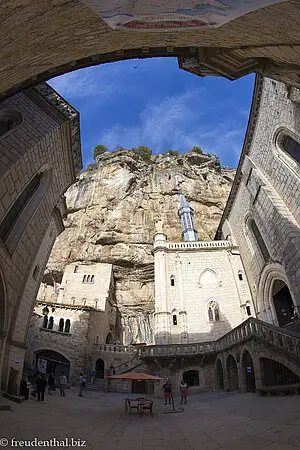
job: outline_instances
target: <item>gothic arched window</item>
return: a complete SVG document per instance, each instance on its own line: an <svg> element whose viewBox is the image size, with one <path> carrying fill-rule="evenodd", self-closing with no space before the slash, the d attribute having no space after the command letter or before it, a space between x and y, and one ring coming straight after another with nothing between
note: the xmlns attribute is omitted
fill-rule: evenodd
<svg viewBox="0 0 300 450"><path fill-rule="evenodd" d="M170 278L170 280L171 286L175 286L175 277L172 275Z"/></svg>
<svg viewBox="0 0 300 450"><path fill-rule="evenodd" d="M210 322L216 322L220 321L220 312L218 303L215 301L210 301L208 305L208 317Z"/></svg>
<svg viewBox="0 0 300 450"><path fill-rule="evenodd" d="M52 330L53 328L54 320L52 316L49 318L48 329Z"/></svg>
<svg viewBox="0 0 300 450"><path fill-rule="evenodd" d="M175 314L174 313L172 317L173 321L173 325L178 325L177 319L177 315Z"/></svg>
<svg viewBox="0 0 300 450"><path fill-rule="evenodd" d="M4 243L7 239L18 218L33 195L40 185L42 177L43 177L43 173L38 173L40 174L35 175L32 179L23 190L17 198L7 213L0 225L0 237Z"/></svg>
<svg viewBox="0 0 300 450"><path fill-rule="evenodd" d="M22 114L18 111L14 109L10 108L4 108L0 110L0 136L4 135L21 124L23 120Z"/></svg>
<svg viewBox="0 0 300 450"><path fill-rule="evenodd" d="M291 136L291 135L284 131L283 131L279 133L278 137L278 141L279 147L299 164L300 164L300 142L299 142Z"/></svg>
<svg viewBox="0 0 300 450"><path fill-rule="evenodd" d="M65 323L65 327L64 331L67 333L71 332L70 331L70 319L67 319Z"/></svg>
<svg viewBox="0 0 300 450"><path fill-rule="evenodd" d="M64 328L64 320L62 317L59 321L59 326L58 331L63 332Z"/></svg>

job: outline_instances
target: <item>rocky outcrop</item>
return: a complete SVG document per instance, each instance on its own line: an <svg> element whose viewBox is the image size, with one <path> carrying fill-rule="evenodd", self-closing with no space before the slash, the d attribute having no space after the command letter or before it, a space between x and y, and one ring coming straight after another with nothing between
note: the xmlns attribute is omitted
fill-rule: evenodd
<svg viewBox="0 0 300 450"><path fill-rule="evenodd" d="M152 248L157 222L161 221L169 240L174 241L181 241L181 226L178 216L178 189L183 193L195 211L195 222L200 240L213 238L230 190L235 170L221 168L216 157L191 152L177 156L166 155L148 156L133 150L120 150L111 153L107 152L99 156L95 166L81 174L77 182L68 190L66 197L69 214L65 220L65 230L57 239L48 264L48 271L58 274L63 271L66 264L77 261L86 262L103 262L113 264L116 287L116 301L122 314L125 333L137 342L149 341L152 332L149 318L154 309L153 283L154 275Z"/></svg>

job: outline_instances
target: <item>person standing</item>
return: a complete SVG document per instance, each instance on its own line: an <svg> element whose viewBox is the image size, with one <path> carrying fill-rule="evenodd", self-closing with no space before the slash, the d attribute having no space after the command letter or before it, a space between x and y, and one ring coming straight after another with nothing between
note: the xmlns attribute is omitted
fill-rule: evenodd
<svg viewBox="0 0 300 450"><path fill-rule="evenodd" d="M94 382L95 371L94 369L90 369L89 371L89 375L91 384L95 383Z"/></svg>
<svg viewBox="0 0 300 450"><path fill-rule="evenodd" d="M29 390L27 378L24 374L20 383L20 395L23 395L27 401L29 398Z"/></svg>
<svg viewBox="0 0 300 450"><path fill-rule="evenodd" d="M85 390L86 386L86 379L82 372L80 375L80 387L79 396L83 396L83 390Z"/></svg>
<svg viewBox="0 0 300 450"><path fill-rule="evenodd" d="M61 396L65 397L65 390L67 382L67 380L66 376L65 376L63 371L61 371L61 375L58 377L60 393Z"/></svg>
<svg viewBox="0 0 300 450"><path fill-rule="evenodd" d="M181 400L181 405L184 401L185 405L187 401L188 391L188 384L183 380L181 380L180 384Z"/></svg>
<svg viewBox="0 0 300 450"><path fill-rule="evenodd" d="M172 392L171 385L168 380L167 380L163 386L164 398L165 400L164 405L167 405L167 400L170 406L171 404Z"/></svg>
<svg viewBox="0 0 300 450"><path fill-rule="evenodd" d="M47 386L47 382L44 374L42 374L37 380L37 397L38 401L44 401L44 397L46 388Z"/></svg>

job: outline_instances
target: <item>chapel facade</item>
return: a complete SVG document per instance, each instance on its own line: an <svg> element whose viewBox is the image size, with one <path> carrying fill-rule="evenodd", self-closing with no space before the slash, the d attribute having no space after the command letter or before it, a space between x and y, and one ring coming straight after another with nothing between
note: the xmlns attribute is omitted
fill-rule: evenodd
<svg viewBox="0 0 300 450"><path fill-rule="evenodd" d="M168 242L165 234L161 232L156 234L154 245L155 287L155 344L171 344L212 341L217 339L248 318L255 315L250 292L238 247L229 240L213 241L198 241L198 235L195 229L193 208L187 202L183 195L179 194L179 205L178 214L181 222L183 242Z"/></svg>

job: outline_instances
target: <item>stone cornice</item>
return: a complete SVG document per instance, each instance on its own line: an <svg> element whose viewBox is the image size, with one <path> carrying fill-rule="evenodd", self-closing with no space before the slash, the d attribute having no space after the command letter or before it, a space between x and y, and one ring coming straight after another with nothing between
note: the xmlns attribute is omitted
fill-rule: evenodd
<svg viewBox="0 0 300 450"><path fill-rule="evenodd" d="M56 120L69 124L70 134L70 142L69 144L71 148L71 164L73 165L74 177L82 168L82 159L81 148L80 133L79 112L74 108L47 83L41 83L25 91L26 95L32 100L48 114Z"/></svg>
<svg viewBox="0 0 300 450"><path fill-rule="evenodd" d="M66 303L50 302L49 301L37 300L35 305L39 305L57 308L66 309L80 310L89 311L97 311L101 312L101 310L99 310L96 308L90 306L82 305L74 305Z"/></svg>
<svg viewBox="0 0 300 450"><path fill-rule="evenodd" d="M263 88L264 81L264 77L260 75L256 75L255 83L250 114L245 137L243 147L238 166L235 177L227 202L220 222L215 236L215 239L219 240L222 234L222 227L224 222L228 217L231 211L236 195L238 191L242 175L242 169L245 157L248 155L256 127L260 106Z"/></svg>

